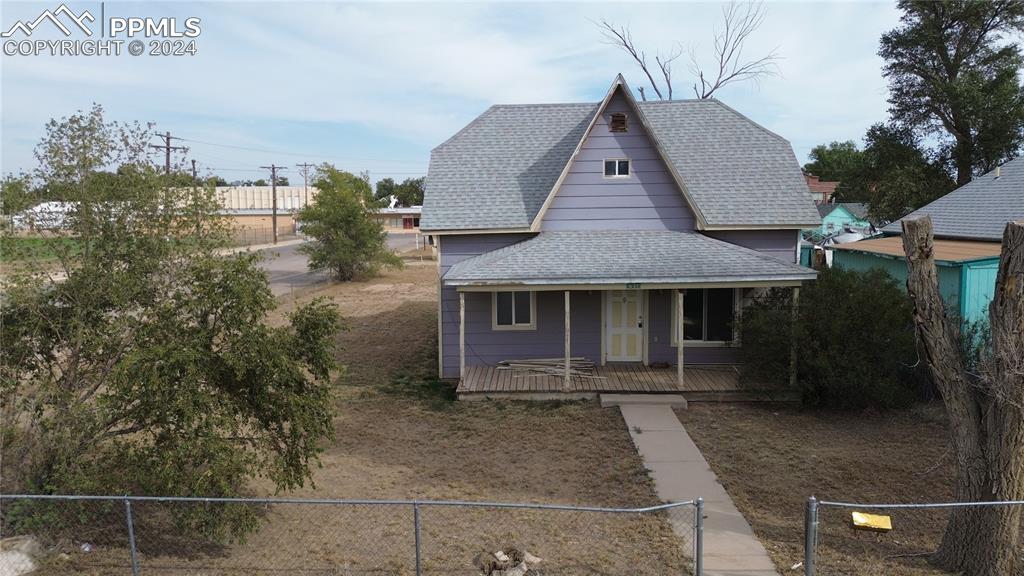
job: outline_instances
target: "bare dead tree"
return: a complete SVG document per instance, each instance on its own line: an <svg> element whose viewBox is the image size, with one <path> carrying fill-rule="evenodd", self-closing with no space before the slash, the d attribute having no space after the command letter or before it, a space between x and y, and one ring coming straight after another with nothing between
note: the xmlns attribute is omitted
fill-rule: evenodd
<svg viewBox="0 0 1024 576"><path fill-rule="evenodd" d="M693 88L695 95L701 99L711 98L719 88L732 83L743 81L759 81L761 77L778 75L778 50L773 50L765 56L751 60L743 60L743 50L748 38L762 25L766 13L763 3L758 2L732 3L722 9L723 25L720 31L716 29L714 43L715 61L713 73L708 73L699 63L693 46L688 52L690 61L689 70L696 78ZM598 24L607 43L617 47L630 55L646 76L658 98L672 100L674 95L672 65L683 53L682 45L678 43L666 53L656 52L653 64L648 62L646 51L636 43L629 27L614 24L602 19ZM641 97L646 100L645 93L641 90Z"/></svg>
<svg viewBox="0 0 1024 576"><path fill-rule="evenodd" d="M699 80L692 85L696 97L702 99L710 98L719 88L732 83L749 80L758 83L762 77L778 76L778 51L774 49L763 57L751 60L743 60L743 49L748 39L763 23L766 13L763 3L748 2L743 4L732 2L723 8L723 29L715 33L714 47L715 57L714 78L707 74L698 62L695 50L690 50L690 71Z"/></svg>
<svg viewBox="0 0 1024 576"><path fill-rule="evenodd" d="M993 301L990 305L991 347L983 359L984 367L980 375L968 374L960 349L958 322L947 317L939 289L935 262L931 219L923 218L903 221L903 242L908 264L907 288L915 307L915 324L931 374L942 396L947 412L956 469L954 492L958 501L1023 500L1024 496L1024 224L1011 222L1006 227ZM995 507L959 508L952 511L941 544L931 560L942 568L975 576L1019 575L1024 563L1019 552L1023 512L1020 506Z"/></svg>
<svg viewBox="0 0 1024 576"><path fill-rule="evenodd" d="M648 64L645 52L636 46L629 28L625 26L616 26L606 20L602 19L598 24L601 29L607 43L618 47L628 53L638 65L647 77L652 87L659 99L664 99L663 93ZM659 58L658 65L662 71L664 82L666 83L667 93L671 94L671 75L664 76L664 69ZM641 89L641 96L646 102L646 96ZM671 59L667 64L669 71L671 70Z"/></svg>

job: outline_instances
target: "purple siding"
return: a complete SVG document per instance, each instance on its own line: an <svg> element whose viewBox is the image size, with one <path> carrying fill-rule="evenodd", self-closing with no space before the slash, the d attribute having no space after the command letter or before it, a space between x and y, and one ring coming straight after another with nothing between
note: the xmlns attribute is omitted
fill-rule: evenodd
<svg viewBox="0 0 1024 576"><path fill-rule="evenodd" d="M666 166L659 156L650 138L623 96L616 94L587 137L569 171L544 215L541 230L578 230L593 229L690 231L694 229L694 216ZM629 178L604 178L602 161L613 158L627 158L631 160L631 174ZM611 133L608 128L608 118L612 112L627 112L628 133Z"/></svg>
<svg viewBox="0 0 1024 576"><path fill-rule="evenodd" d="M712 231L704 232L708 236L765 253L784 261L792 263L797 263L796 249L798 240L798 230L746 230Z"/></svg>
<svg viewBox="0 0 1024 576"><path fill-rule="evenodd" d="M537 325L535 330L511 331L492 329L491 293L466 293L466 365L493 365L502 360L548 357L560 357L564 355L564 297L561 291L537 292ZM600 292L574 292L571 297L572 354L600 360ZM445 361L445 376L458 377L458 331L456 326L452 348L454 357Z"/></svg>
<svg viewBox="0 0 1024 576"><path fill-rule="evenodd" d="M521 331L496 331L492 329L491 293L466 292L466 365L493 364L506 359L546 357L557 357L564 354L564 297L562 291L537 292L537 330ZM571 294L572 354L600 360L601 352L601 296L599 291L582 291ZM530 237L528 234L474 235L444 236L440 243L440 275L444 274L454 264L469 257L509 245ZM454 288L441 286L442 378L455 378L459 377L459 294Z"/></svg>
<svg viewBox="0 0 1024 576"><path fill-rule="evenodd" d="M532 237L532 234L476 234L474 235L448 235L440 237L439 250L439 273L441 277L455 264L471 257L502 248ZM441 376L445 378L457 378L459 374L459 298L455 288L442 286L439 278L440 303L441 359ZM479 327L481 320L471 314L479 314L479 308L474 301L474 297L487 298L486 315L487 328L490 329L490 298L488 294L467 294L467 325L472 322ZM476 335L467 330L467 344L475 347ZM538 317L541 311L538 305ZM467 352L467 363L470 356Z"/></svg>

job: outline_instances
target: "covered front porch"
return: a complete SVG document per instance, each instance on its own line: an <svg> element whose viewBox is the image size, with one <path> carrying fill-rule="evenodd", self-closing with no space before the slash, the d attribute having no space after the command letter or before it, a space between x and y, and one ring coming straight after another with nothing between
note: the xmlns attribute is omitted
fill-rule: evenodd
<svg viewBox="0 0 1024 576"><path fill-rule="evenodd" d="M459 377L460 398L511 396L537 399L593 396L600 393L682 393L692 400L716 399L725 395L754 400L779 391L742 389L737 368L740 344L736 321L745 302L763 288L788 287L796 300L801 282L814 278L814 272L760 253L694 233L648 232L585 234L547 232L527 241L459 262L443 276L443 286L453 290L451 331L442 330L441 358L443 374ZM542 369L523 369L532 358L546 362Z"/></svg>

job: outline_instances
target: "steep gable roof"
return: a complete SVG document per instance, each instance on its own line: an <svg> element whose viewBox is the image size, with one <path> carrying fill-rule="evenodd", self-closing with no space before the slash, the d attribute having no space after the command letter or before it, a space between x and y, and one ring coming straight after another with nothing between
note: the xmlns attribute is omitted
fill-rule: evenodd
<svg viewBox="0 0 1024 576"><path fill-rule="evenodd" d="M1008 162L1000 167L998 176L992 171L976 178L967 184L904 217L910 219L928 215L932 218L934 236L942 238L950 238L1000 241L1007 222L1024 219L1024 157ZM899 234L903 231L898 220L883 228L883 232Z"/></svg>
<svg viewBox="0 0 1024 576"><path fill-rule="evenodd" d="M424 231L457 230L525 230L531 227L602 107L619 86L632 98L620 75L601 104L495 105L431 153L421 227ZM821 222L789 142L715 100L678 100L635 103L642 121L696 213L700 229L740 227L812 227Z"/></svg>

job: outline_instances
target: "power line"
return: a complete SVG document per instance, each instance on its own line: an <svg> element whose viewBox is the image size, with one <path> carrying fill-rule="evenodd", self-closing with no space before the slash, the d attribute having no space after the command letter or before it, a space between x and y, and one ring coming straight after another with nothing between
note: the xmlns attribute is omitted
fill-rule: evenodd
<svg viewBox="0 0 1024 576"><path fill-rule="evenodd" d="M304 184L304 205L308 207L308 177L309 169L315 165L303 162L304 163L296 164L296 166L302 169L303 178Z"/></svg>
<svg viewBox="0 0 1024 576"><path fill-rule="evenodd" d="M175 139L201 144L219 147L258 152L278 154L302 157L311 157L337 160L338 161L343 160L375 162L384 162L400 164L417 164L417 162L411 161L399 161L391 159L357 157L343 158L334 158L330 156L300 152L294 152L279 150L260 148L218 143L190 138L176 138Z"/></svg>
<svg viewBox="0 0 1024 576"><path fill-rule="evenodd" d="M205 165L205 168L211 170L229 172L237 172L262 173L264 170L253 168L230 167L222 166L215 166ZM376 171L386 174L395 175L424 175L426 171L393 171L380 169Z"/></svg>
<svg viewBox="0 0 1024 576"><path fill-rule="evenodd" d="M168 130L164 135L156 135L164 140L164 144L159 145L149 144L149 147L154 148L163 149L165 152L165 173L169 175L171 166L171 150L179 150L186 151L189 149L184 146L172 146L171 143L172 138L171 134ZM173 139L180 140L184 140L181 138L174 137Z"/></svg>
<svg viewBox="0 0 1024 576"><path fill-rule="evenodd" d="M277 197L276 193L277 177L277 170L286 170L287 168L272 164L269 166L261 166L261 168L271 170L272 201L272 215L273 243L276 245L278 241L277 218Z"/></svg>

